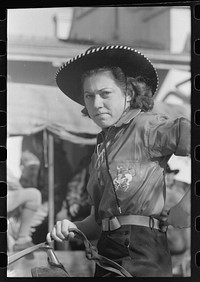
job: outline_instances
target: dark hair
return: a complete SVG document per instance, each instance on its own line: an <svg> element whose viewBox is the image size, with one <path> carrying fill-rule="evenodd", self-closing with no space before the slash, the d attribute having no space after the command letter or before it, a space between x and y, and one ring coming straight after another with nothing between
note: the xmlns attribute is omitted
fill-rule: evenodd
<svg viewBox="0 0 200 282"><path fill-rule="evenodd" d="M91 70L88 71L83 74L81 78L81 84L83 87L83 83L85 79L86 78L93 75L98 73L101 72L110 71L113 76L117 85L121 88L126 96L127 92L132 96L132 99L130 103L130 107L133 108L139 108L143 111L147 111L152 110L154 104L153 99L152 90L150 86L150 81L146 78L142 76L138 76L134 78L132 77L126 77L126 76L120 67L116 67L110 66L112 67L103 67ZM83 115L89 116L88 112L86 108L85 107L82 111Z"/></svg>
<svg viewBox="0 0 200 282"><path fill-rule="evenodd" d="M149 80L146 77L140 76L134 78L130 77L127 78L127 85L128 91L132 91L131 92L130 94L134 92L135 94L136 95L132 95L132 99L130 104L131 108L139 108L143 111L149 111L153 109L154 103L152 91Z"/></svg>

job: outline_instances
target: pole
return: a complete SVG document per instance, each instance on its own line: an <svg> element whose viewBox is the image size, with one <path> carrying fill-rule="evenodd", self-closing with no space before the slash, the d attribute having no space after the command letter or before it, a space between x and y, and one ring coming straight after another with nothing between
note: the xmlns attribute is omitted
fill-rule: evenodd
<svg viewBox="0 0 200 282"><path fill-rule="evenodd" d="M48 205L49 209L48 224L48 231L51 231L54 225L54 139L52 134L50 133L48 133Z"/></svg>

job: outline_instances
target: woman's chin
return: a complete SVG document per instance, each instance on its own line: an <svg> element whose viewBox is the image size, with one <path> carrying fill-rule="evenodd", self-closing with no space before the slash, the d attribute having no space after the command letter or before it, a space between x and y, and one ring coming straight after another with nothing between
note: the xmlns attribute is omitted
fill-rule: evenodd
<svg viewBox="0 0 200 282"><path fill-rule="evenodd" d="M102 116L95 117L93 120L97 125L103 129L103 128L107 128L111 126L116 122L112 121L114 120L110 118L110 115L108 118L108 115L100 115Z"/></svg>
<svg viewBox="0 0 200 282"><path fill-rule="evenodd" d="M105 121L95 121L95 122L99 127L103 129L106 128L110 127L112 124L112 123Z"/></svg>

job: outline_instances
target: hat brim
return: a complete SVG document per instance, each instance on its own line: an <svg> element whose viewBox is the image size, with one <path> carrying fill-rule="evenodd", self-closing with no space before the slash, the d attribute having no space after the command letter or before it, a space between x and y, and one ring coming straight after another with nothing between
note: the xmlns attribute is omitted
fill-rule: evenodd
<svg viewBox="0 0 200 282"><path fill-rule="evenodd" d="M118 46L106 46L90 49L62 65L58 70L56 74L56 80L57 84L61 91L65 94L70 98L80 104L84 105L83 98L81 92L81 77L83 73L89 70L107 66L117 66L122 69L126 76L136 77L137 76L143 76L149 79L153 95L156 91L158 86L158 76L156 71L153 65L148 58L136 50L131 47L116 45Z"/></svg>

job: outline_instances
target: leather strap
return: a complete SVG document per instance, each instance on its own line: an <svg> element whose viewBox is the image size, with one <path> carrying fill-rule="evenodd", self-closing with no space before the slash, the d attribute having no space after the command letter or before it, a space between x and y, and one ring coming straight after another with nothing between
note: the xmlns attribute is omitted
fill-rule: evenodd
<svg viewBox="0 0 200 282"><path fill-rule="evenodd" d="M89 260L93 260L101 267L107 270L115 273L123 277L133 277L132 275L121 266L117 263L103 256L98 254L97 248L90 243L84 234L80 230L75 228L71 228L70 230L69 228L69 232L74 232L83 242L85 246L86 256Z"/></svg>

